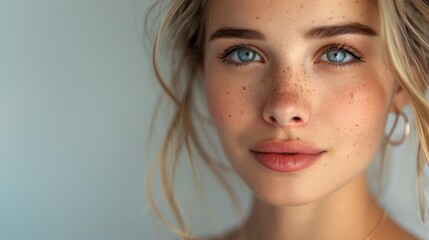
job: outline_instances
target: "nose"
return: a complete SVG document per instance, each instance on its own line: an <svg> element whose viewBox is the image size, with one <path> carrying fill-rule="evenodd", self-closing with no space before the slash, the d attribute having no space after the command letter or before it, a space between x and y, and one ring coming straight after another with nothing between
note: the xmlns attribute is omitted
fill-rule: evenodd
<svg viewBox="0 0 429 240"><path fill-rule="evenodd" d="M287 127L296 127L305 125L310 120L310 108L308 92L304 87L299 84L300 80L298 79L281 79L272 89L267 96L265 104L263 108L263 118L268 124L282 128ZM297 83L292 85L292 82Z"/></svg>

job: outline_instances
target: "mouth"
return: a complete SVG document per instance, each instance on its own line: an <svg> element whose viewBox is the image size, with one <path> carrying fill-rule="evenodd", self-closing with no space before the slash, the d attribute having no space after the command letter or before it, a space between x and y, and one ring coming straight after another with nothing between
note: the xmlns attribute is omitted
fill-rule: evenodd
<svg viewBox="0 0 429 240"><path fill-rule="evenodd" d="M250 151L258 163L267 169L278 172L294 172L302 170L312 165L319 160L326 151L307 143L287 141L286 142L278 141L267 141L255 145L250 148Z"/></svg>

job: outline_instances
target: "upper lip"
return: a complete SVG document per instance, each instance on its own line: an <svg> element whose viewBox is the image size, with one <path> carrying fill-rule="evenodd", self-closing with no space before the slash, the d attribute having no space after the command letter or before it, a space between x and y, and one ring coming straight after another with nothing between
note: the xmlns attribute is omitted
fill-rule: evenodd
<svg viewBox="0 0 429 240"><path fill-rule="evenodd" d="M299 141L288 141L272 140L261 142L254 145L250 148L251 151L261 153L267 153L300 154L318 154L326 151L319 148L312 145L313 144L306 143Z"/></svg>

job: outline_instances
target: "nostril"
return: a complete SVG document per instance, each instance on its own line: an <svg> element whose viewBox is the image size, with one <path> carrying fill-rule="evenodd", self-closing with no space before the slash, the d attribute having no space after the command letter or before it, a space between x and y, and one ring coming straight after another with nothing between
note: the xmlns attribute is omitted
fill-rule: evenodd
<svg viewBox="0 0 429 240"><path fill-rule="evenodd" d="M292 118L291 117L291 121L296 122L300 122L301 120L301 118L296 116Z"/></svg>
<svg viewBox="0 0 429 240"><path fill-rule="evenodd" d="M275 123L276 121L276 119L272 116L269 117L270 121Z"/></svg>

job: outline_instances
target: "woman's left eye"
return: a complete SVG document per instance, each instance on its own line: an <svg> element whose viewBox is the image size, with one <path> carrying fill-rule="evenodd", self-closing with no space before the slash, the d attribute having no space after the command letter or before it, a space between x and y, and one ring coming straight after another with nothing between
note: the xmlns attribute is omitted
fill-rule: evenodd
<svg viewBox="0 0 429 240"><path fill-rule="evenodd" d="M321 56L320 55L319 61L326 62L337 65L341 65L351 63L357 61L361 61L362 63L362 57L360 56L356 53L351 50L336 46L337 47L332 47L324 52Z"/></svg>

